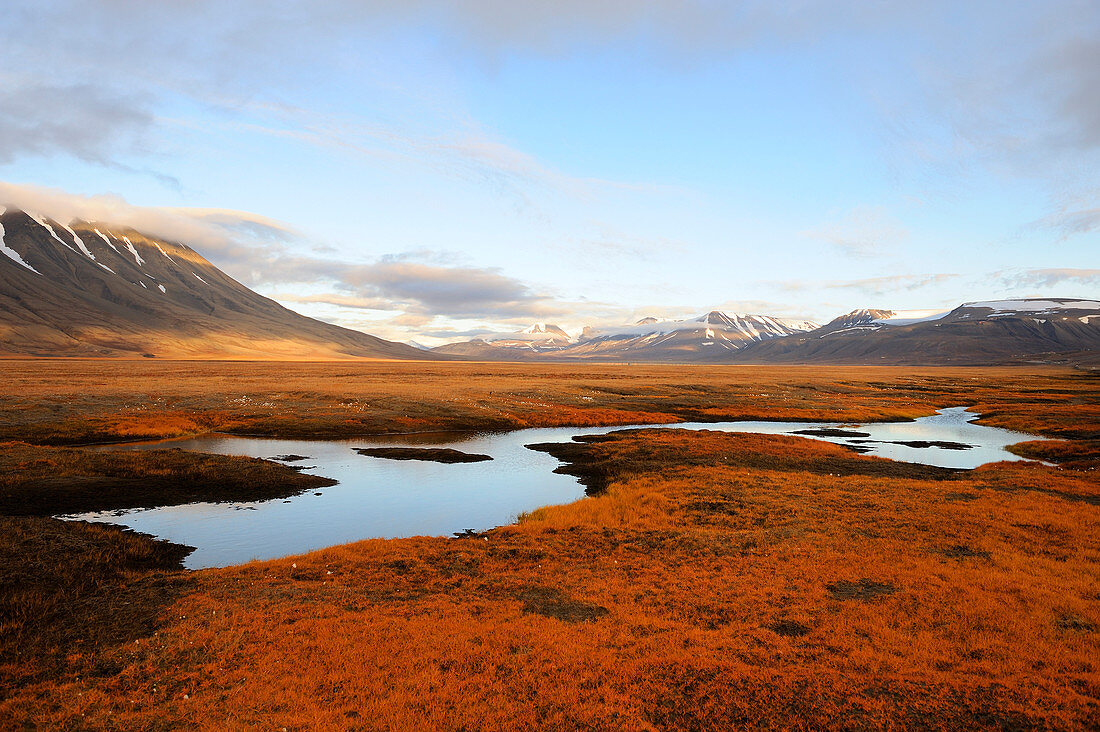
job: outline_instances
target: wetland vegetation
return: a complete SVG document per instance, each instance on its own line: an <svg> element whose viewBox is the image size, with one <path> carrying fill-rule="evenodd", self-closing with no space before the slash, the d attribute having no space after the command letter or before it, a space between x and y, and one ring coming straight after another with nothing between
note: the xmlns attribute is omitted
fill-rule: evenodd
<svg viewBox="0 0 1100 732"><path fill-rule="evenodd" d="M1100 694L1099 482L1100 398L1094 373L1064 369L708 368L479 365L428 366L406 383L391 378L398 365L196 364L57 361L6 363L8 383L0 398L6 501L0 560L0 717L8 727L337 727L724 729L741 725L843 727L931 725L945 727L1086 727L1096 724ZM215 429L244 434L350 437L397 431L745 418L861 423L919 417L959 403L976 403L983 422L1057 439L1018 444L1013 451L1041 462L999 462L965 472L885 460L805 437L665 429L619 432L558 447L566 469L599 482L599 496L527 512L515 524L462 536L363 541L287 558L194 572L178 570L184 549L107 526L59 521L45 516L67 500L118 507L127 476L139 476L159 500L280 482L284 491L313 476L273 462L170 451L112 453L55 445L176 435ZM98 375L105 367L130 376L140 390Z"/></svg>

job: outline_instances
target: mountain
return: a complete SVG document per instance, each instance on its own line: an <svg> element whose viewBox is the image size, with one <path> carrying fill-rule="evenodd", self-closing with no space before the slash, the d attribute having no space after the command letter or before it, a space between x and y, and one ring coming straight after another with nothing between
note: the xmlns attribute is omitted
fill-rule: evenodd
<svg viewBox="0 0 1100 732"><path fill-rule="evenodd" d="M814 322L787 320L760 315L729 314L713 310L692 320L660 321L653 317L644 318L631 325L609 328L586 327L575 341L558 327L539 324L520 333L436 347L435 352L485 360L582 360L672 362L711 360L738 349L751 342L806 332L818 327Z"/></svg>
<svg viewBox="0 0 1100 732"><path fill-rule="evenodd" d="M751 342L786 336L816 329L818 324L807 321L781 319L763 315L729 314L719 311L712 311L693 319L674 321L659 321L653 318L646 318L630 326L600 329L586 328L577 344L561 352L561 356L623 360L656 361L685 361L708 360L741 348Z"/></svg>
<svg viewBox="0 0 1100 732"><path fill-rule="evenodd" d="M586 327L576 341L565 346L544 335L552 346L538 347L517 334L438 347L432 351L479 360L582 360L693 363L788 363L930 365L985 365L1029 362L1100 363L1100 301L1069 298L1034 298L966 303L951 310L898 311L882 309L859 309L838 317L821 327L812 322L714 311L692 319L666 322L647 317L631 325L611 328ZM528 329L526 337L538 337L538 329Z"/></svg>
<svg viewBox="0 0 1100 732"><path fill-rule="evenodd" d="M557 325L537 323L526 329L512 333L488 335L469 341L447 344L431 349L435 353L477 360L535 360L539 355L549 352L559 352L565 349L575 341Z"/></svg>
<svg viewBox="0 0 1100 732"><path fill-rule="evenodd" d="M133 229L88 222L63 223L17 210L0 208L0 354L26 356L147 356L180 358L326 359L333 358L437 359L441 356L305 317L237 283L187 245L143 235Z"/></svg>
<svg viewBox="0 0 1100 732"><path fill-rule="evenodd" d="M537 323L517 333L503 335L482 339L494 346L506 348L526 348L539 351L552 350L558 350L568 346L574 341L566 332L556 325Z"/></svg>
<svg viewBox="0 0 1100 732"><path fill-rule="evenodd" d="M950 311L921 311L901 312L867 309L852 311L809 333L753 344L734 354L730 361L770 363L934 364L979 365L1012 363L1025 361L1086 362L1100 361L1100 301L1068 298L1033 298L965 303Z"/></svg>

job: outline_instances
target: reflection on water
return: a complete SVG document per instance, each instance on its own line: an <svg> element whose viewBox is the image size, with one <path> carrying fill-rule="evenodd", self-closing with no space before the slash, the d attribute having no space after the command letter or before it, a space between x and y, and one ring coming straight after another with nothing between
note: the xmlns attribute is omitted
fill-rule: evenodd
<svg viewBox="0 0 1100 732"><path fill-rule="evenodd" d="M481 530L512 522L519 513L544 505L566 503L583 497L583 490L573 477L553 473L558 461L549 455L525 449L524 444L569 441L574 435L601 434L630 427L552 428L490 433L432 433L337 441L314 441L247 438L216 435L111 448L116 449L176 449L267 458L290 455L309 458L292 464L310 466L304 472L336 479L340 484L286 499L247 503L205 503L113 513L87 514L71 518L115 522L170 541L197 547L184 563L190 568L221 566L288 555L367 538L450 534L469 528ZM955 407L915 422L874 424L781 422L684 423L670 427L789 435L798 430L827 428L870 435L803 436L870 449L870 454L900 460L967 469L992 461L1019 459L1004 450L1004 446L1038 437L969 423L977 416ZM456 464L390 460L357 455L352 448L375 445L400 446L449 445L465 451L492 455L492 462ZM906 446L898 442L935 442L968 445L965 449Z"/></svg>

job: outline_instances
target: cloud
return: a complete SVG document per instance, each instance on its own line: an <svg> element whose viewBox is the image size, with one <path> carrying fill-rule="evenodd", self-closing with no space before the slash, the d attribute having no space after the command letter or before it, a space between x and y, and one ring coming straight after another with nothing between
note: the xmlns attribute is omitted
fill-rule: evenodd
<svg viewBox="0 0 1100 732"><path fill-rule="evenodd" d="M789 302L782 302L756 299L758 300L730 300L722 303L713 309L731 313L765 315L795 320L815 320L815 317L800 309L801 306L794 306Z"/></svg>
<svg viewBox="0 0 1100 732"><path fill-rule="evenodd" d="M305 295L281 291L271 293L270 297L281 302L286 302L302 304L320 304L360 310L393 311L393 303L385 298L375 297L366 297L333 293L328 293Z"/></svg>
<svg viewBox="0 0 1100 732"><path fill-rule="evenodd" d="M1060 242L1077 235L1084 234L1100 229L1100 208L1063 208L1047 216L1024 227L1025 230L1032 229L1052 229L1058 232Z"/></svg>
<svg viewBox="0 0 1100 732"><path fill-rule="evenodd" d="M851 52L833 62L850 65L843 75L864 97L879 102L884 124L894 128L895 155L945 166L953 173L970 165L987 165L1019 175L1043 176L1057 193L1093 176L1100 139L1100 10L1095 0L1051 0L1041 3L808 0L778 3L761 0L561 0L557 2L513 2L501 0L319 0L306 4L255 0L152 3L139 0L11 0L0 33L0 162L22 155L70 154L94 162L118 161L117 152L157 141L156 128L172 122L165 110L213 108L224 122L381 159L409 160L498 189L529 210L539 208L532 186L585 194L597 181L571 176L466 118L461 100L433 98L447 94L454 76L400 75L426 58L457 69L473 58L491 71L517 54L550 57L586 52L630 54L637 63L679 68L725 61L751 49L826 47L839 39ZM371 126L343 122L328 109L308 108L317 79L346 73L354 80L357 118L370 118ZM427 129L411 125L388 101L400 96L412 119L435 118ZM839 246L861 257L867 253L866 239L841 237ZM374 114L361 108L381 92L387 95ZM420 43L399 44L419 32Z"/></svg>
<svg viewBox="0 0 1100 732"><path fill-rule="evenodd" d="M813 229L801 232L802 236L828 242L846 256L869 257L885 253L908 239L910 233L882 207L870 206L856 206L842 218Z"/></svg>
<svg viewBox="0 0 1100 732"><path fill-rule="evenodd" d="M1100 269L1050 268L1014 270L996 273L997 279L1002 286L1010 289L1051 288L1063 285L1073 285L1094 288L1094 295L1096 290L1100 290Z"/></svg>
<svg viewBox="0 0 1100 732"><path fill-rule="evenodd" d="M477 338L486 335L495 335L500 333L500 331L487 327L464 329L437 329L421 331L420 335L427 338L449 341L466 340Z"/></svg>
<svg viewBox="0 0 1100 732"><path fill-rule="evenodd" d="M403 313L390 319L390 323L394 326L420 328L434 321L435 316L430 314L408 313Z"/></svg>
<svg viewBox="0 0 1100 732"><path fill-rule="evenodd" d="M1078 189L1095 184L1095 172L1100 151L1100 103L1095 92L1100 84L1100 6L1090 0L1057 0L1041 3L1009 3L985 7L960 4L944 12L938 34L919 36L921 52L911 54L908 70L917 83L912 87L901 82L892 90L886 77L876 80L874 95L892 129L895 152L915 160L957 187L965 185L968 175L978 171L1045 184L1054 198L1073 196Z"/></svg>
<svg viewBox="0 0 1100 732"><path fill-rule="evenodd" d="M33 212L66 223L73 220L96 221L131 227L143 233L198 247L208 254L225 259L253 257L260 250L268 256L299 236L292 228L281 222L249 212L214 209L195 209L134 206L119 196L105 194L89 196L73 194L53 188L0 181L0 204ZM240 249L244 241L248 243L248 254Z"/></svg>
<svg viewBox="0 0 1100 732"><path fill-rule="evenodd" d="M527 285L513 278L505 276L493 269L457 268L409 262L380 262L375 264L352 268L341 273L340 280L342 284L360 290L372 291L390 299L417 305L431 312L447 313L456 316L487 313L544 314L548 309L548 297L533 293Z"/></svg>
<svg viewBox="0 0 1100 732"><path fill-rule="evenodd" d="M1068 38L1051 45L1042 56L1035 75L1042 94L1047 97L1049 107L1062 121L1058 142L1075 149L1094 149L1100 146L1100 103L1096 91L1100 85L1100 16L1094 4L1089 4L1078 18L1081 23Z"/></svg>
<svg viewBox="0 0 1100 732"><path fill-rule="evenodd" d="M668 194L674 187L572 175L547 164L536 156L521 150L470 120L428 116L430 122L425 130L424 119L404 120L399 124L361 124L339 116L282 105L230 102L222 97L219 104L230 104L240 111L257 111L264 117L264 121L232 123L238 128L336 151L343 155L350 153L384 164L414 164L434 173L485 186L503 196L513 198L520 209L536 212L535 195L548 192L578 198L588 198L605 191L624 191Z"/></svg>
<svg viewBox="0 0 1100 732"><path fill-rule="evenodd" d="M915 291L936 286L948 282L959 279L962 275L949 273L940 273L936 274L918 274L892 275L841 281L817 281L813 282L800 280L772 283L787 291L796 291L820 289L827 290L852 290L868 295L884 295L898 292Z"/></svg>
<svg viewBox="0 0 1100 732"><path fill-rule="evenodd" d="M814 0L799 0L781 5L760 0L735 0L719 3L708 0L566 0L520 3L501 0L318 0L307 5L244 0L229 4L211 0L152 4L138 0L113 0L91 3L74 0L14 0L8 15L19 18L8 37L17 38L16 29L31 36L52 28L64 42L81 31L124 56L118 63L125 64L127 54L161 49L146 62L158 69L166 58L218 68L228 57L239 62L236 68L225 69L222 74L263 69L290 50L311 49L315 57L327 50L316 42L329 39L332 53L341 52L337 40L368 37L412 26L439 32L445 43L476 50L491 58L506 53L526 52L554 56L582 46L604 46L648 38L669 52L688 54L742 48L767 40L796 41L845 27L874 28L885 22L904 22L921 14L906 3Z"/></svg>
<svg viewBox="0 0 1100 732"><path fill-rule="evenodd" d="M89 84L59 84L37 81L21 83L0 77L0 163L8 163L23 155L30 154L48 156L58 153L66 153L89 162L110 164L116 152L135 149L154 122L150 100L140 95L118 93L108 88Z"/></svg>
<svg viewBox="0 0 1100 732"><path fill-rule="evenodd" d="M80 196L48 188L0 182L0 203L68 222L77 219L131 227L141 232L194 246L230 275L251 286L264 285L279 287L289 284L334 285L340 294L282 295L289 302L329 304L360 309L400 310L419 315L442 314L452 317L547 317L568 312L567 306L496 269L445 264L459 258L456 254L423 249L380 256L376 262L359 263L301 255L297 252L308 248L304 235L282 222L247 212L214 209L154 208L135 206L116 196Z"/></svg>
<svg viewBox="0 0 1100 732"><path fill-rule="evenodd" d="M361 309L398 310L421 315L443 315L453 318L543 318L567 313L570 308L547 294L535 291L529 285L492 268L460 267L381 259L372 263L358 263L298 257L281 257L264 261L265 269L255 272L248 279L251 284L284 285L288 283L335 286L342 293L304 296L282 295L278 298L296 302L324 303Z"/></svg>
<svg viewBox="0 0 1100 732"><path fill-rule="evenodd" d="M591 234L573 237L551 246L568 250L575 256L591 257L603 260L610 258L632 259L641 261L650 260L665 255L685 251L688 247L683 241L657 236L641 236L625 232L606 222L593 220L587 222L585 227Z"/></svg>

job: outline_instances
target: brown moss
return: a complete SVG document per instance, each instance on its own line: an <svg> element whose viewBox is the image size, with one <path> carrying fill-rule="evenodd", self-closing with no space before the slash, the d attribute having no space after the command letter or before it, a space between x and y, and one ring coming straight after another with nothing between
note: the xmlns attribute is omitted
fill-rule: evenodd
<svg viewBox="0 0 1100 732"><path fill-rule="evenodd" d="M335 483L332 479L303 474L290 467L259 459L188 452L180 450L116 451L42 447L14 442L0 443L0 513L15 516L36 516L182 504L203 501L249 501L283 497Z"/></svg>
<svg viewBox="0 0 1100 732"><path fill-rule="evenodd" d="M1055 441L1028 441L1009 446L1009 450L1015 454L1033 460L1038 460L1055 463L1065 468L1076 470L1095 470L1100 468L1100 440L1057 440Z"/></svg>
<svg viewBox="0 0 1100 732"><path fill-rule="evenodd" d="M176 571L191 548L160 541L113 526L44 518L0 516L0 659L0 688L24 684L37 678L54 676L66 667L66 659L72 652L95 655L89 670L116 668L109 649L148 636L163 621L162 610L191 584L188 577Z"/></svg>
<svg viewBox="0 0 1100 732"><path fill-rule="evenodd" d="M356 452L365 456L399 460L416 460L446 463L463 463L488 461L494 459L489 455L468 453L448 448L378 447L380 448L356 448Z"/></svg>

